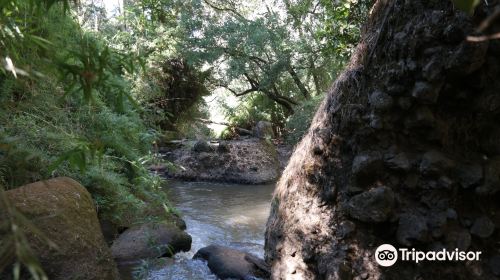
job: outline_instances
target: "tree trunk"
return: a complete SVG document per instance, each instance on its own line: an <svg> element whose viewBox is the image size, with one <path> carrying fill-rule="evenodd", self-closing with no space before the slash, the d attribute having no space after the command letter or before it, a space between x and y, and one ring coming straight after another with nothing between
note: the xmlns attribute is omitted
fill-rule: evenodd
<svg viewBox="0 0 500 280"><path fill-rule="evenodd" d="M303 83L301 81L298 75L291 65L290 67L289 65L288 71L291 76L293 79L296 85L305 99L310 99L310 95L307 89Z"/></svg>
<svg viewBox="0 0 500 280"><path fill-rule="evenodd" d="M398 0L386 1L378 0L374 7L361 41L346 70L337 80L318 111L308 132L297 147L276 188L266 231L266 259L272 266L272 279L498 279L500 272L500 256L497 242L500 238L500 199L500 45L497 41L469 42L464 38L474 32L474 28L499 6L499 0L482 2L472 18L454 9L451 1L436 0L418 1ZM400 248L415 248L424 252L443 248L482 252L480 261L423 262L418 264L400 260L392 267L381 267L374 260L375 249L386 242ZM497 23L484 32L490 34L500 30Z"/></svg>

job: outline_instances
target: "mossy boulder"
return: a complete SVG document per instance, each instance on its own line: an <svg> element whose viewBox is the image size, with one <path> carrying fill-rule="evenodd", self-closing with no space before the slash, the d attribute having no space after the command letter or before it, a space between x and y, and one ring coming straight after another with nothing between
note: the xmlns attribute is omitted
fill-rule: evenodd
<svg viewBox="0 0 500 280"><path fill-rule="evenodd" d="M50 280L62 280L81 279L96 280L119 279L117 268L110 251L104 240L91 196L85 188L73 179L65 177L60 177L23 186L6 192L7 198L13 206L33 223L49 239L57 245L57 249L50 247L47 242L35 235L28 232L28 238L31 247L38 258Z"/></svg>

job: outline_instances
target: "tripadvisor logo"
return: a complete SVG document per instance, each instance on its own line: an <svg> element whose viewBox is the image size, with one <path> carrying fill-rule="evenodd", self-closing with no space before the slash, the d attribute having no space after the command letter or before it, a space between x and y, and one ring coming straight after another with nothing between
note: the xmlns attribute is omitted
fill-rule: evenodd
<svg viewBox="0 0 500 280"><path fill-rule="evenodd" d="M400 248L398 250L393 246L389 244L383 244L378 247L375 252L375 261L381 266L388 267L394 265L399 259L402 261L409 261L417 263L421 261L479 261L482 252L478 251L461 251L457 249L449 251L445 249L443 249L436 251L427 251L429 252L418 251L414 249Z"/></svg>
<svg viewBox="0 0 500 280"><path fill-rule="evenodd" d="M378 264L385 267L391 266L395 264L398 259L398 253L395 247L389 244L384 244L379 246L376 250L375 255L375 259Z"/></svg>

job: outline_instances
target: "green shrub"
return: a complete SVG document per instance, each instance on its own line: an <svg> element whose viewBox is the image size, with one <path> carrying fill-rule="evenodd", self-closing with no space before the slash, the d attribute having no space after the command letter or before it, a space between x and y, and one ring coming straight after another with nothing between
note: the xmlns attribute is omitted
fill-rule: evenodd
<svg viewBox="0 0 500 280"><path fill-rule="evenodd" d="M303 102L300 107L297 107L294 114L290 116L287 120L285 128L286 134L286 142L290 144L294 145L300 141L300 140L307 131L316 112L320 104L324 97L324 95L318 95L309 100Z"/></svg>

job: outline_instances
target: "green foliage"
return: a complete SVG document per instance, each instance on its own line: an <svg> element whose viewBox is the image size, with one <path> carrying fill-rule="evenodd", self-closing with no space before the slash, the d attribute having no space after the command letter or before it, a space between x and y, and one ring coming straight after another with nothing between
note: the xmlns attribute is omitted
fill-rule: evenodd
<svg viewBox="0 0 500 280"><path fill-rule="evenodd" d="M156 158L150 151L157 134L143 123L137 101L132 97L129 77L142 69L144 64L134 55L113 47L97 34L84 31L66 12L68 1L2 1L0 13L0 57L3 61L0 74L0 166L4 167L2 174L6 188L12 188L35 181L55 176L69 176L81 182L90 192L96 202L99 216L121 225L142 217L149 207L160 206L167 200L161 188L162 180L148 171L146 166ZM4 256L10 261L17 257L17 263L14 267L14 277L18 272L22 263L35 279L47 279L31 253L26 238L14 228L28 227L22 216L18 215L3 200L1 208L9 211L7 228L12 231L14 243L2 241L0 250L8 250ZM5 224L0 224L3 233Z"/></svg>
<svg viewBox="0 0 500 280"><path fill-rule="evenodd" d="M299 142L303 136L307 131L316 112L320 104L324 97L324 95L318 95L312 99L305 102L297 109L295 114L288 118L285 128L286 130L286 142L293 145Z"/></svg>
<svg viewBox="0 0 500 280"><path fill-rule="evenodd" d="M182 59L170 59L161 63L139 78L135 83L137 86L135 90L146 115L145 119L152 121L151 125L162 130L173 131L178 131L182 130L182 124L190 124L197 118L201 118L206 117L206 112L201 111L204 104L203 97L209 94L204 84L205 74L195 70Z"/></svg>
<svg viewBox="0 0 500 280"><path fill-rule="evenodd" d="M212 74L208 79L210 90L222 89L239 97L242 104L237 107L226 108L229 119L235 125L247 127L257 120L264 119L272 121L276 127L283 128L286 119L294 113L297 106L315 96L323 93L347 60L360 36L360 26L364 21L373 1L367 0L351 0L333 1L311 0L246 1L244 5L237 1L210 0L212 1L193 1L188 7L183 9L184 16L179 16L179 28L183 38L177 42L178 51L197 67L208 67ZM257 95L264 96L257 99Z"/></svg>

